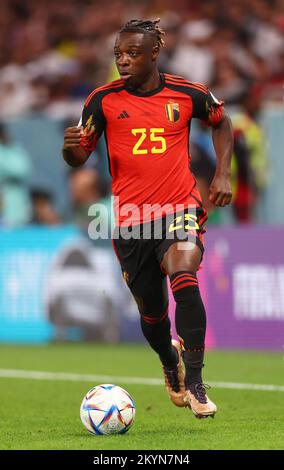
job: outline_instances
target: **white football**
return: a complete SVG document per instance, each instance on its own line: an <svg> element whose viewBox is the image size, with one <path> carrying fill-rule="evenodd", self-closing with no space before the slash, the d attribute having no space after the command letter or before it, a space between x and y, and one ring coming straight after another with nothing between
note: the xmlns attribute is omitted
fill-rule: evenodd
<svg viewBox="0 0 284 470"><path fill-rule="evenodd" d="M127 432L134 422L135 414L135 407L133 399L127 391L117 385L109 384L102 384L91 388L83 399L80 409L80 417L83 424L89 432L96 435L111 434L121 434Z"/></svg>

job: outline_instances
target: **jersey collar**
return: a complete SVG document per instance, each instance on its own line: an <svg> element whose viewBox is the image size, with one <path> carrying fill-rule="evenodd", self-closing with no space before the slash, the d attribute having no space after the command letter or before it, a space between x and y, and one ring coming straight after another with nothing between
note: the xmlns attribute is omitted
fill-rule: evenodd
<svg viewBox="0 0 284 470"><path fill-rule="evenodd" d="M159 87L158 87L155 89L147 92L143 92L132 89L125 86L125 89L129 94L141 97L147 97L152 96L159 93L164 87L165 85L165 79L163 74L161 72L160 75L160 79L161 79Z"/></svg>

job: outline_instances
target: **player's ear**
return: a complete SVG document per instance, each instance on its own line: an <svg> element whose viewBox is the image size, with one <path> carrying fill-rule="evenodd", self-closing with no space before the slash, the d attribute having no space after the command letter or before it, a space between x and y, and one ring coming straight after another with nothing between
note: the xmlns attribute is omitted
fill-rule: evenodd
<svg viewBox="0 0 284 470"><path fill-rule="evenodd" d="M152 52L152 59L153 61L157 59L159 52L159 47L160 46L156 45L154 47L153 45Z"/></svg>

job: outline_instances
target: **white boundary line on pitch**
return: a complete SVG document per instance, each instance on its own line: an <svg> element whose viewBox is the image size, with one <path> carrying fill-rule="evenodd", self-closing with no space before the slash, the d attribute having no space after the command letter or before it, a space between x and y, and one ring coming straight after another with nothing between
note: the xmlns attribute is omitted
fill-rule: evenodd
<svg viewBox="0 0 284 470"><path fill-rule="evenodd" d="M164 381L160 379L150 378L115 376L101 375L81 374L69 373L40 371L24 370L6 369L0 369L0 378L16 378L40 380L70 381L79 382L92 382L93 384L100 383L116 383L160 386L164 385ZM211 381L210 385L215 388L227 389L261 391L273 391L284 392L284 385L258 384L239 383L227 382L217 382Z"/></svg>

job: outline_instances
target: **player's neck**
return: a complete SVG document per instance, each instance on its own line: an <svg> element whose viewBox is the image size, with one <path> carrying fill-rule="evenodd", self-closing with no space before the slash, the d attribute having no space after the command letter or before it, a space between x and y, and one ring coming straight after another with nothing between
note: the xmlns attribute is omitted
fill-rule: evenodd
<svg viewBox="0 0 284 470"><path fill-rule="evenodd" d="M158 88L160 88L159 87L161 83L161 77L158 69L155 69L153 73L137 88L137 91L142 92L150 92Z"/></svg>

